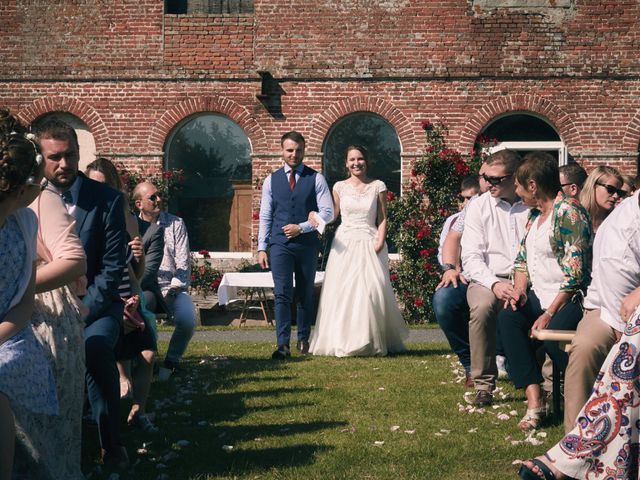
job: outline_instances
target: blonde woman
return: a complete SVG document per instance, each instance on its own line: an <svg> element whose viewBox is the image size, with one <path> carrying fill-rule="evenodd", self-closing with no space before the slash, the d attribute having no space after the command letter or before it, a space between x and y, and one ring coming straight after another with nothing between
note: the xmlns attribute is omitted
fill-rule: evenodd
<svg viewBox="0 0 640 480"><path fill-rule="evenodd" d="M597 166L589 175L580 194L580 202L588 212L591 219L593 232L595 233L602 222L615 207L618 200L625 197L626 194L621 188L623 184L623 179L618 170L609 166Z"/></svg>

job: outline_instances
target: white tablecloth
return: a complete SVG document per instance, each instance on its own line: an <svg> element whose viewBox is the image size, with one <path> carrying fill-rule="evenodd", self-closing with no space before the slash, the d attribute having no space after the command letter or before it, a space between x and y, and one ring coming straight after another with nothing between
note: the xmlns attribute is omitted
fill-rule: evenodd
<svg viewBox="0 0 640 480"><path fill-rule="evenodd" d="M251 272L249 273L235 272L233 273L225 273L218 288L218 301L220 305L228 304L231 299L238 298L237 293L238 288L268 288L273 289L274 285L271 272ZM324 272L316 272L314 283L317 286L322 285L324 278Z"/></svg>

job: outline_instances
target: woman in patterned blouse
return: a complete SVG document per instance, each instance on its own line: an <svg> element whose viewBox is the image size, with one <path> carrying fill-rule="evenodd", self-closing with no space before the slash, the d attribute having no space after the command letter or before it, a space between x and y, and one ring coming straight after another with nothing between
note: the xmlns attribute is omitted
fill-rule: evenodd
<svg viewBox="0 0 640 480"><path fill-rule="evenodd" d="M498 329L510 367L509 372L516 387L525 389L527 400L527 412L518 425L520 429L527 430L538 427L544 409L542 391L540 385L542 379L535 352L537 345L529 339L529 330L552 329L571 330L575 328L582 316L581 300L589 280L591 224L586 210L575 200L566 196L561 190L557 160L547 153L535 152L526 155L516 173L516 192L524 203L532 207L514 267L514 294L498 317ZM556 342L545 342L545 348L554 362L565 367L568 360L567 354L559 349Z"/></svg>

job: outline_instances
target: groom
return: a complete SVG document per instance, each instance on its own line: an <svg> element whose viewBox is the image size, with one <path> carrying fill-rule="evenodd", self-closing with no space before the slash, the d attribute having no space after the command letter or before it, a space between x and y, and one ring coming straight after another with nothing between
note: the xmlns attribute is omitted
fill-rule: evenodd
<svg viewBox="0 0 640 480"><path fill-rule="evenodd" d="M291 304L294 299L293 279L294 273L297 304L296 320L298 331L297 349L301 353L308 354L311 317L314 311L313 289L318 256L319 242L314 226L307 221L310 211L317 211L325 223L333 219L333 203L327 183L321 174L302 164L305 147L304 137L295 130L282 135L281 143L284 166L274 172L265 179L262 189L258 243L258 262L263 269L269 268L270 262L273 278L277 341L277 350L272 354L272 358L281 360L290 357L291 315Z"/></svg>

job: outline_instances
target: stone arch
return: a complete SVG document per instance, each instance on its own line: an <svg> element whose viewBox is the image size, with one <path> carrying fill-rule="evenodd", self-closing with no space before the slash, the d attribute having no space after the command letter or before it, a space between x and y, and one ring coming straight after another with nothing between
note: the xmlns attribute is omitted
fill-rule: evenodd
<svg viewBox="0 0 640 480"><path fill-rule="evenodd" d="M180 121L196 113L218 113L226 116L238 124L244 131L249 139L253 152L267 150L267 142L265 133L253 116L245 107L227 98L216 96L190 98L175 105L164 113L152 127L149 137L149 145L150 151L164 151L164 144L170 133Z"/></svg>
<svg viewBox="0 0 640 480"><path fill-rule="evenodd" d="M622 141L622 150L625 152L631 152L635 153L639 151L640 141L640 109L633 117L629 123L624 133Z"/></svg>
<svg viewBox="0 0 640 480"><path fill-rule="evenodd" d="M366 112L378 114L392 125L397 132L402 152L414 151L419 147L415 137L414 125L400 110L390 103L374 96L356 96L338 101L326 108L312 123L307 140L307 150L314 151L321 151L324 140L332 126L341 118L351 113Z"/></svg>
<svg viewBox="0 0 640 480"><path fill-rule="evenodd" d="M477 136L491 119L506 113L520 111L527 111L541 115L549 121L557 130L564 143L568 146L577 146L581 145L578 131L569 115L547 99L531 94L512 94L493 100L467 117L464 128L460 136L459 151L471 151Z"/></svg>
<svg viewBox="0 0 640 480"><path fill-rule="evenodd" d="M75 97L59 96L48 96L37 99L22 109L18 115L21 120L29 124L42 115L55 112L65 112L74 115L83 121L87 126L92 134L98 151L105 149L110 143L108 132L104 123L97 111L91 106L85 102Z"/></svg>

